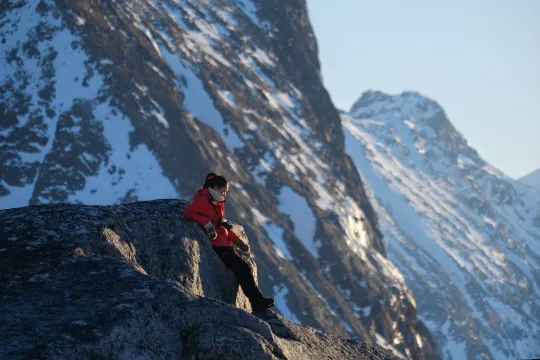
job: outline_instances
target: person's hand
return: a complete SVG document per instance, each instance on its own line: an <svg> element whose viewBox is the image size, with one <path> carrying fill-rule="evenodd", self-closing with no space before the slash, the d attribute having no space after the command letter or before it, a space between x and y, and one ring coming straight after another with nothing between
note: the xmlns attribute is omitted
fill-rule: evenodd
<svg viewBox="0 0 540 360"><path fill-rule="evenodd" d="M249 253L250 251L250 247L247 243L240 239L238 239L236 243L236 245L241 251L245 253Z"/></svg>
<svg viewBox="0 0 540 360"><path fill-rule="evenodd" d="M215 228L213 224L212 224L210 220L208 223L204 225L204 229L207 234L211 240L215 240L217 237L217 233Z"/></svg>
<svg viewBox="0 0 540 360"><path fill-rule="evenodd" d="M225 218L221 220L220 225L226 229L230 231L231 229L232 231L232 224L229 223L227 219L225 219Z"/></svg>

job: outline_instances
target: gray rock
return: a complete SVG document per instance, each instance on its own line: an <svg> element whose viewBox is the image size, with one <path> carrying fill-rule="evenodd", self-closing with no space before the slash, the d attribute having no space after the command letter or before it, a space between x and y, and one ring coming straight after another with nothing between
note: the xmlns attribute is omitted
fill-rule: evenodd
<svg viewBox="0 0 540 360"><path fill-rule="evenodd" d="M292 323L271 311L254 316L249 311L249 303L238 287L233 275L215 254L205 234L196 224L184 221L181 216L187 202L176 200L158 200L119 206L44 205L0 211L1 240L0 265L0 358L5 359L305 359L387 359L394 358L383 351L359 342L326 335L307 327ZM241 229L237 228L242 237L247 241Z"/></svg>

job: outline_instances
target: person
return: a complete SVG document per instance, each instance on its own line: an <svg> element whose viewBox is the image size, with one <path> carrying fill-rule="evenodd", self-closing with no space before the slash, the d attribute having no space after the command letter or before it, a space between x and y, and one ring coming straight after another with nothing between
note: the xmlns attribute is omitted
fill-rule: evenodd
<svg viewBox="0 0 540 360"><path fill-rule="evenodd" d="M227 267L233 271L237 280L243 291L250 301L253 312L259 312L275 305L275 299L263 296L256 283L248 263L235 251L234 246L238 247L242 251L246 253L250 253L250 246L240 238L232 229L232 225L227 220L225 216L225 205L228 188L228 181L223 176L219 176L214 173L209 173L206 177L204 186L196 192L192 201L185 210L183 215L184 219L196 222L202 227L210 239L213 249Z"/></svg>

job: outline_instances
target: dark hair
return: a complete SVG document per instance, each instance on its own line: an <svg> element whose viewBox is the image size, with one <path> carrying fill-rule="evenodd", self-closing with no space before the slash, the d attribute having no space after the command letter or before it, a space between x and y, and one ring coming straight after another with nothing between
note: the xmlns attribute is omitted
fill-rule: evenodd
<svg viewBox="0 0 540 360"><path fill-rule="evenodd" d="M221 187L219 188L225 187L228 185L228 181L225 177L216 175L216 174L212 172L207 174L203 188L207 188L216 186Z"/></svg>

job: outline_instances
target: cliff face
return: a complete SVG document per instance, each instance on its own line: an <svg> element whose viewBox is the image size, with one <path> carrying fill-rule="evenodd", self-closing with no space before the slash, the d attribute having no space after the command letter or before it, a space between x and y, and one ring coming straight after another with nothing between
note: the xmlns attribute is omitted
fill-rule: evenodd
<svg viewBox="0 0 540 360"><path fill-rule="evenodd" d="M0 9L0 18L4 25L0 28L2 72L0 76L0 203L2 208L51 203L120 204L159 198L190 198L208 171L221 173L231 180L227 217L244 226L261 269L260 282L265 292L278 298L278 311L293 320L337 335L354 337L393 348L404 356L418 359L437 356L436 344L417 317L414 300L397 268L388 260L375 215L356 168L346 153L340 118L320 80L317 49L304 1L192 0L81 1L7 1Z"/></svg>
<svg viewBox="0 0 540 360"><path fill-rule="evenodd" d="M174 200L160 200L112 207L66 205L47 205L0 211L1 238L0 243L0 311L2 315L0 322L0 358L5 359L33 358L56 359L106 358L111 359L314 359L392 359L390 354L362 343L323 334L312 328L296 325L269 310L257 317L250 314L247 299L237 287L234 276L214 253L206 236L196 225L179 220L186 202ZM237 231L246 239L240 227Z"/></svg>

